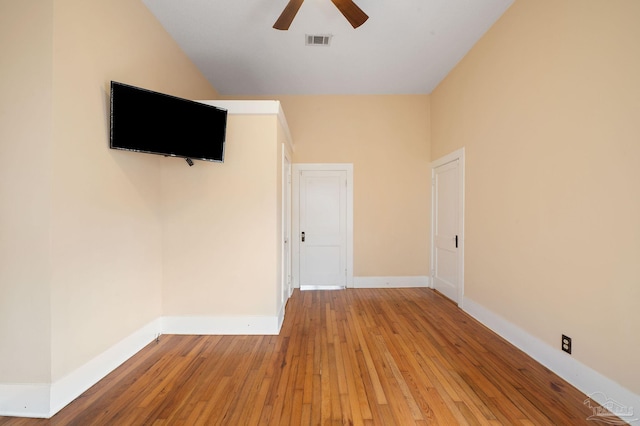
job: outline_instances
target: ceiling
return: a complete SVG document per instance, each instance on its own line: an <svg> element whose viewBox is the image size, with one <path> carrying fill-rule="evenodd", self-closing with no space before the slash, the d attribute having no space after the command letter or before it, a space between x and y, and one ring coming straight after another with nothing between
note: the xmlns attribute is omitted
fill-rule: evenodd
<svg viewBox="0 0 640 426"><path fill-rule="evenodd" d="M271 28L289 0L142 0L221 95L368 94L426 94L431 92L437 85L511 4L514 0L356 0L357 5L370 17L363 25L354 30L330 0L305 0L288 31L282 31ZM329 46L305 46L306 34L332 36Z"/></svg>

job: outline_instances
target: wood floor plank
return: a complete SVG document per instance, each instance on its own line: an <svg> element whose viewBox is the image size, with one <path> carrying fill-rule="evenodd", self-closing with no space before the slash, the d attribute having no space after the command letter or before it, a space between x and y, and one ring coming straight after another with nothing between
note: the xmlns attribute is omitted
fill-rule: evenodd
<svg viewBox="0 0 640 426"><path fill-rule="evenodd" d="M279 336L187 336L167 335L149 345L49 420L0 417L0 425L315 425L570 425L591 424L586 418L593 413L583 403L586 396L476 321L438 293L424 288L407 289L351 289L340 291L295 291L286 308L285 320Z"/></svg>

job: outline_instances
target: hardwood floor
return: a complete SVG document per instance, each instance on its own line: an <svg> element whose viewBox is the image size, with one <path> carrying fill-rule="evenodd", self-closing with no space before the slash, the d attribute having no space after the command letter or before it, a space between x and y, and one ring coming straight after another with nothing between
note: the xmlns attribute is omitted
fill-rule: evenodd
<svg viewBox="0 0 640 426"><path fill-rule="evenodd" d="M296 291L288 304L285 321L280 336L185 336L163 335L158 343L152 343L49 420L0 418L0 425L260 425L323 425L327 424L416 425L438 424L443 425L561 425L594 424L586 418L593 413L583 403L586 396L481 325L439 294L429 289L349 289L342 291Z"/></svg>

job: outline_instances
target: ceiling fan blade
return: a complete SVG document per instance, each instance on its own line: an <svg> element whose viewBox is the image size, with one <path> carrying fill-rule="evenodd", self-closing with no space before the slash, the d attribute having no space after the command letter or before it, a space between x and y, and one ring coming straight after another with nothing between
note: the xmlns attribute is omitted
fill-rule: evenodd
<svg viewBox="0 0 640 426"><path fill-rule="evenodd" d="M291 24L302 4L304 0L290 0L285 8L276 22L273 26L274 29L283 30L288 30Z"/></svg>
<svg viewBox="0 0 640 426"><path fill-rule="evenodd" d="M354 29L357 28L368 20L368 15L361 10L352 0L331 0L353 27Z"/></svg>

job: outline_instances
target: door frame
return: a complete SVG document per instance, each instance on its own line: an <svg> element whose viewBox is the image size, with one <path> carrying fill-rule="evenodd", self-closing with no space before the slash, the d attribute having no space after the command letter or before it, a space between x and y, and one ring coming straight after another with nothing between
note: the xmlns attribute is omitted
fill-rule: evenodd
<svg viewBox="0 0 640 426"><path fill-rule="evenodd" d="M465 206L464 202L465 198L465 148L463 147L436 160L431 163L431 211L430 262L431 266L430 271L431 276L430 281L430 288L434 289L435 265L435 220L436 214L435 209L436 203L435 178L436 168L457 160L459 165L458 170L459 217L458 227L459 231L458 249L458 275L459 279L458 286L458 306L463 309L464 293L464 258L465 236L464 226Z"/></svg>
<svg viewBox="0 0 640 426"><path fill-rule="evenodd" d="M286 304L286 300L291 297L293 291L292 278L292 246L291 242L292 230L292 164L290 156L286 149L284 142L282 145L282 263L281 267L282 275L281 291L287 290L287 298L281 302ZM288 237L288 245L284 243Z"/></svg>
<svg viewBox="0 0 640 426"><path fill-rule="evenodd" d="M292 253L292 280L294 288L300 288L300 262L299 255L300 247L299 204L300 176L302 171L345 171L347 176L346 209L346 246L346 267L347 271L346 280L346 288L353 287L353 163L293 163L292 168L292 211L293 215L292 222L291 247Z"/></svg>

